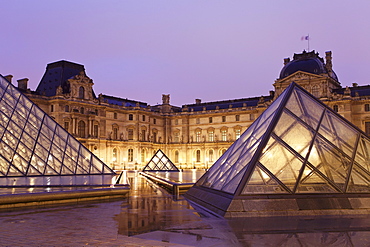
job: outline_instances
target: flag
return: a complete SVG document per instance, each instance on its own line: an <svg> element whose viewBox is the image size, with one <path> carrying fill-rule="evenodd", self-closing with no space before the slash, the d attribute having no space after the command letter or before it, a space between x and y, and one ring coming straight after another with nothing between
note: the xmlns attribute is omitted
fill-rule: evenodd
<svg viewBox="0 0 370 247"><path fill-rule="evenodd" d="M309 40L309 36L302 36L301 38L302 42L304 40Z"/></svg>

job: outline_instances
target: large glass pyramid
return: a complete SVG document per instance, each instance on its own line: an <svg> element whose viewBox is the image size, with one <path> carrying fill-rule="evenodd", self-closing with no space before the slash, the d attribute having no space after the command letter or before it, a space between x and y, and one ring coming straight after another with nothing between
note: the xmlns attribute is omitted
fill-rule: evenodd
<svg viewBox="0 0 370 247"><path fill-rule="evenodd" d="M315 195L320 196L327 195L370 194L370 138L365 134L296 84L292 83L273 103L215 163L198 181L188 193L189 198L197 198L196 189L202 190L202 197L205 192L216 193L218 200L223 197L231 204L232 198L243 198L273 195L279 195L287 198L308 195ZM225 211L228 205L224 205L220 208Z"/></svg>
<svg viewBox="0 0 370 247"><path fill-rule="evenodd" d="M179 171L179 170L172 162L163 152L163 151L159 149L153 156L146 166L144 167L143 171Z"/></svg>
<svg viewBox="0 0 370 247"><path fill-rule="evenodd" d="M0 177L52 176L108 174L114 174L114 172L44 112L11 84L4 77L0 76Z"/></svg>

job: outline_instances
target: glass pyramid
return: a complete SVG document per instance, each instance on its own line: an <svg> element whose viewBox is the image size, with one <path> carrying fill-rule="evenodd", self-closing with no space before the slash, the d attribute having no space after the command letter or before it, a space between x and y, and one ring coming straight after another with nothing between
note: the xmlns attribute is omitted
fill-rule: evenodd
<svg viewBox="0 0 370 247"><path fill-rule="evenodd" d="M59 125L50 117L11 84L4 77L0 76L0 177L50 176L71 175L77 175L114 174L113 171Z"/></svg>
<svg viewBox="0 0 370 247"><path fill-rule="evenodd" d="M180 171L165 154L159 149L154 155L148 163L144 168L143 171Z"/></svg>
<svg viewBox="0 0 370 247"><path fill-rule="evenodd" d="M199 188L206 188L202 191L212 192L227 199L231 203L232 198L239 197L277 195L310 195L370 193L370 140L367 135L322 103L296 84L292 83L215 163L197 182L188 192L190 196L195 193L190 191Z"/></svg>

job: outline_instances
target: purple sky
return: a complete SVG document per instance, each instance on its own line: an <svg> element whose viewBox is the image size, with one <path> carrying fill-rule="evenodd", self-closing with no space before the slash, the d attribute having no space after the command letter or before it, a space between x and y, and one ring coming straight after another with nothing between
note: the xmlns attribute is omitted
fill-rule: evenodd
<svg viewBox="0 0 370 247"><path fill-rule="evenodd" d="M333 54L333 67L343 87L356 82L362 85L370 85L370 1L314 0L307 1L287 0L223 1L211 0L207 1L191 0L182 1L98 0L65 0L61 1L41 0L0 0L1 6L0 25L1 29L0 47L1 51L0 74L5 75L10 74L14 75L13 81L26 77L30 79L29 87L35 91L48 63L65 60L83 64L89 77L93 79L95 92L147 102L150 106L161 102L162 94L171 94L171 104L180 105L194 103L196 98L200 98L203 102L266 95L273 87L274 80L278 77L283 64L283 58L292 56L307 48L307 41L301 41L302 36L310 34L310 48L319 52L321 57L325 57L325 51L331 50Z"/></svg>

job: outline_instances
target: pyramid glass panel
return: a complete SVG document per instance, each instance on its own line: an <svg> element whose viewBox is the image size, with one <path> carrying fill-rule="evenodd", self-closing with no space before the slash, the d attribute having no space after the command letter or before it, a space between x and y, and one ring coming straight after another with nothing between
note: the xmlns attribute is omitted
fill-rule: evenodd
<svg viewBox="0 0 370 247"><path fill-rule="evenodd" d="M12 85L0 76L0 168L0 177L15 176L28 176L84 174L89 174L90 168L91 153L80 143L60 126L51 118ZM93 161L94 171L95 174L114 174L112 170L95 157ZM76 157L80 157L79 163ZM69 155L69 159L64 157ZM79 150L83 153L80 155Z"/></svg>
<svg viewBox="0 0 370 247"><path fill-rule="evenodd" d="M350 160L344 156L335 148L328 143L321 139L317 138L314 143L308 159L308 162L325 176L325 178L333 182L343 191L345 190L345 184L350 168Z"/></svg>
<svg viewBox="0 0 370 247"><path fill-rule="evenodd" d="M172 162L163 152L163 151L159 149L153 156L146 166L144 167L143 171L179 171L179 170Z"/></svg>
<svg viewBox="0 0 370 247"><path fill-rule="evenodd" d="M325 179L322 175L316 172L311 168L308 166L306 166L303 172L303 175L301 180L298 184L296 193L338 193L340 192L334 188L329 182L329 181Z"/></svg>
<svg viewBox="0 0 370 247"><path fill-rule="evenodd" d="M242 192L242 194L246 195L251 194L264 194L268 193L270 194L291 193L291 192L287 190L277 182L277 180L267 172L260 168L260 166L256 166L255 169L251 175L249 180L247 184L244 188Z"/></svg>

